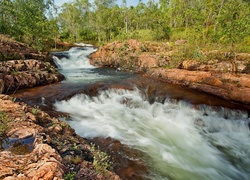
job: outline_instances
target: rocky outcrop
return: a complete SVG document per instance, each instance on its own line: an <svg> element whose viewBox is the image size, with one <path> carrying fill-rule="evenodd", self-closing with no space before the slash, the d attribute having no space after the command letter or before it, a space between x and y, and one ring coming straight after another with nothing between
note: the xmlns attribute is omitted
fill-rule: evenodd
<svg viewBox="0 0 250 180"><path fill-rule="evenodd" d="M27 46L27 45L16 41L5 35L1 35L0 33L0 57L2 54L2 60L16 60L23 59L21 60L28 59L35 59L44 61L47 59L48 53L41 53L36 50L32 48Z"/></svg>
<svg viewBox="0 0 250 180"><path fill-rule="evenodd" d="M142 43L135 40L130 40L125 42L114 42L99 48L100 49L91 56L91 64L98 66L106 66L137 72L142 72L146 75L171 83L176 84L207 93L222 97L228 100L248 104L250 104L250 59L250 54L244 53L236 53L215 51L203 52L199 50L195 50L195 58L182 60L184 56L180 57L183 52L179 52L182 46L186 46L187 42L183 40L176 42L174 46L169 43L162 43L146 42Z"/></svg>
<svg viewBox="0 0 250 180"><path fill-rule="evenodd" d="M1 123L0 130L0 179L9 180L19 179L20 180L38 179L49 180L58 180L66 178L82 179L99 180L113 179L120 180L119 176L107 170L101 173L97 172L93 163L93 155L90 150L91 146L82 138L76 134L74 130L65 122L51 117L39 109L39 107L30 107L23 103L15 103L8 95L0 95L0 119Z"/></svg>
<svg viewBox="0 0 250 180"><path fill-rule="evenodd" d="M166 43L161 43L161 45L154 46L148 42L142 43L135 40L130 40L122 43L116 41L105 46L99 48L97 52L93 53L91 56L90 63L93 65L103 67L111 67L129 71L132 70L138 72L145 72L147 69L162 66L168 66L170 59L171 52L172 54L171 47ZM161 52L166 52L163 54L159 53Z"/></svg>
<svg viewBox="0 0 250 180"><path fill-rule="evenodd" d="M0 35L0 56L1 54L0 63L0 93L5 93L10 91L14 91L18 89L31 87L49 84L53 83L58 82L64 79L63 75L58 72L53 65L53 61L51 56L47 53L41 53L31 48L24 44L15 41L5 36Z"/></svg>
<svg viewBox="0 0 250 180"><path fill-rule="evenodd" d="M49 84L53 83L58 82L64 79L64 76L57 72L57 71L54 66L53 66L48 62L43 62L38 60L34 60L32 59L30 60L13 60L4 62L0 62L0 78L1 76L0 85L0 92L14 91L18 89L32 87L36 86Z"/></svg>
<svg viewBox="0 0 250 180"><path fill-rule="evenodd" d="M235 101L243 103L248 104L250 103L250 75L244 74L237 74L239 75L228 73L205 72L203 71L192 71L177 69L154 68L156 69L150 69L147 73L149 76L175 84L183 86L200 91L215 95L231 101Z"/></svg>

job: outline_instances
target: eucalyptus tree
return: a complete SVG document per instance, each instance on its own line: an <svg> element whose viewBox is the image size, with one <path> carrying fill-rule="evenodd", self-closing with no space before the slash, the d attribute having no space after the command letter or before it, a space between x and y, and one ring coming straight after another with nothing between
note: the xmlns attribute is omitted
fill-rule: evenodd
<svg viewBox="0 0 250 180"><path fill-rule="evenodd" d="M76 7L73 3L64 3L62 6L61 12L58 19L59 24L62 36L73 42L74 41L76 42L79 38L81 25L80 21L81 19L81 12Z"/></svg>
<svg viewBox="0 0 250 180"><path fill-rule="evenodd" d="M115 0L95 0L94 3L94 12L92 13L91 22L91 26L98 36L98 42L111 40L110 39L110 37L112 33L112 28L115 27L113 23L112 24L112 19L117 18L115 13L117 12L112 10L115 6Z"/></svg>
<svg viewBox="0 0 250 180"><path fill-rule="evenodd" d="M125 25L125 32L127 35L128 31L128 19L129 13L127 5L127 1L126 0L122 0L122 14Z"/></svg>

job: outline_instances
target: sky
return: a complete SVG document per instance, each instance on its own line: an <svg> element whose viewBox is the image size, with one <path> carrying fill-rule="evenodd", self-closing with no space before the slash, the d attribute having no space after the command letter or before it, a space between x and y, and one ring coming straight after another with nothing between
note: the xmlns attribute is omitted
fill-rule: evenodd
<svg viewBox="0 0 250 180"><path fill-rule="evenodd" d="M57 6L61 6L62 4L66 2L67 3L74 1L75 0L54 0L54 1ZM136 6L138 4L139 0L127 0L127 6ZM122 3L122 0L117 0L117 3L120 4ZM146 0L142 0L142 2L146 3L148 1Z"/></svg>

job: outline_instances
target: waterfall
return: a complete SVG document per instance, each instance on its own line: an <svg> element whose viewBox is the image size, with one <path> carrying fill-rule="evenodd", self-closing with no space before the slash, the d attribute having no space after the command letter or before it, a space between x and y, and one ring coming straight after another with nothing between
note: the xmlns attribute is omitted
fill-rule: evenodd
<svg viewBox="0 0 250 180"><path fill-rule="evenodd" d="M250 176L250 133L248 125L250 120L247 113L248 112L231 110L226 108L214 109L211 106L201 105L195 108L188 104L183 102L174 102L166 99L164 103L155 102L151 104L147 101L146 97L137 89L132 91L126 90L109 89L101 92L97 96L91 97L85 94L79 94L67 100L56 102L55 106L58 111L66 112L71 115L70 125L75 129L77 133L86 138L103 137L110 137L118 140L122 143L139 150L145 153L148 158L148 163L152 170L149 179L220 179L248 179Z"/></svg>

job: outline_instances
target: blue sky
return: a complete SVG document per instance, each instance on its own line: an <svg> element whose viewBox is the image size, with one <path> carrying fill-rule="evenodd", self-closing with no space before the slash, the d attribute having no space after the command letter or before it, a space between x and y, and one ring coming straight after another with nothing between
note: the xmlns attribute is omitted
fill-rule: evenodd
<svg viewBox="0 0 250 180"><path fill-rule="evenodd" d="M68 3L73 1L75 0L54 0L56 5L59 6L60 6L64 3L67 2ZM133 6L131 5L136 6L138 4L139 0L127 0L127 5L129 6ZM117 0L117 3L120 4L121 4L122 0ZM148 1L146 0L141 1L145 3Z"/></svg>

